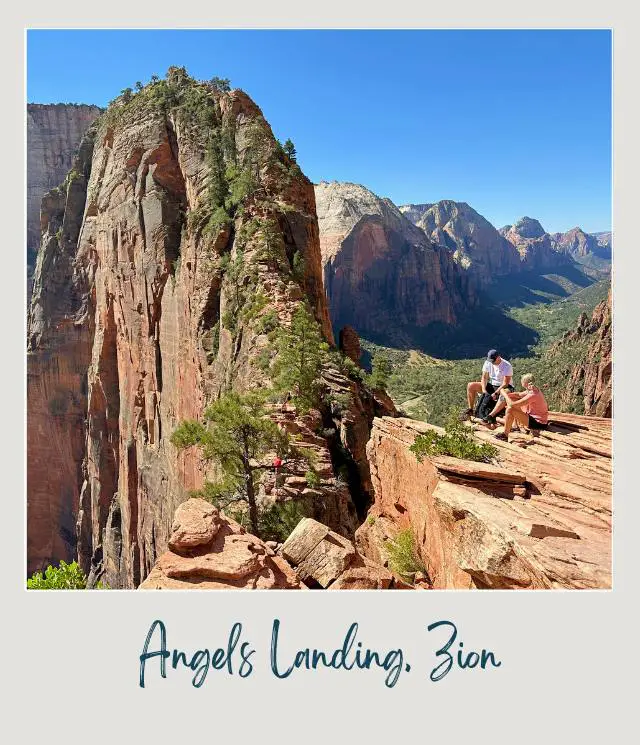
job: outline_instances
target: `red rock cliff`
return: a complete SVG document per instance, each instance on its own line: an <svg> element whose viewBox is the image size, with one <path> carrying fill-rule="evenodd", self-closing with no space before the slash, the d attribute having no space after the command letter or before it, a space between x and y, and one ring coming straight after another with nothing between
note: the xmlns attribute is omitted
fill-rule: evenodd
<svg viewBox="0 0 640 745"><path fill-rule="evenodd" d="M196 451L178 452L168 440L180 420L199 417L207 401L230 387L242 390L267 384L256 358L268 343L263 318L275 311L276 324L286 323L302 299L308 299L327 340L333 341L322 283L320 248L313 186L281 152L258 107L241 91L226 93L193 81L167 87L163 80L126 102L121 98L98 122L86 139L66 186L47 195L43 201L42 238L29 321L28 389L28 572L76 555L85 571L100 572L111 587L137 587L166 547L174 514L189 489L200 487L205 473ZM330 526L347 533L355 528L355 512L346 485L335 479L328 442L309 431L321 463L326 463L326 488L318 493L333 519ZM256 182L250 195L242 194L234 220L218 225L209 207L212 184L224 172L230 189L242 190L237 173L242 167ZM374 403L340 424L340 436L363 452ZM268 243L258 227L267 221L273 226ZM364 405L356 394L352 408ZM230 262L241 270L228 272Z"/></svg>

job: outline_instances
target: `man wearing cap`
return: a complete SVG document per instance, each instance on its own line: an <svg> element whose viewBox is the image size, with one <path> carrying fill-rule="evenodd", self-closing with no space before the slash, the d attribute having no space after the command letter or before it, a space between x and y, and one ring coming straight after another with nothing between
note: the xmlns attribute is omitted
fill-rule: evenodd
<svg viewBox="0 0 640 745"><path fill-rule="evenodd" d="M478 393L490 395L492 400L496 402L491 412L483 419L486 423L495 424L495 416L507 405L501 396L502 390L515 391L511 383L513 372L512 365L506 360L502 358L496 349L490 349L482 368L482 377L480 382L469 382L467 388L468 408L465 415L469 416L473 415L475 399Z"/></svg>

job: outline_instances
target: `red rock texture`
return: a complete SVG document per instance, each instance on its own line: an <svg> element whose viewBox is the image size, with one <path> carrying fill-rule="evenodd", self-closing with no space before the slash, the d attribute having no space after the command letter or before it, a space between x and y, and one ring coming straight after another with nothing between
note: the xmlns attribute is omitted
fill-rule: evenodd
<svg viewBox="0 0 640 745"><path fill-rule="evenodd" d="M159 557L150 573L140 585L140 589L300 589L302 586L295 573L285 561L257 537L247 533L239 524L223 515L204 500L192 498L178 507L169 543L169 549Z"/></svg>
<svg viewBox="0 0 640 745"><path fill-rule="evenodd" d="M84 570L101 575L110 587L136 587L149 572L158 556L166 549L174 512L189 490L201 487L206 472L195 449L179 452L168 440L180 420L200 418L207 401L232 385L238 391L265 385L265 375L254 362L268 340L259 327L261 317L273 309L280 324L287 323L302 299L308 299L327 341L334 342L322 284L320 250L313 185L299 172L277 163L275 140L258 107L240 90L224 94L211 90L217 124L232 133L239 159L259 133L259 180L265 199L248 201L232 227L208 234L190 228L184 216L196 212L206 200L210 168L203 149L208 137L181 110L168 114L157 108L126 109L122 115L101 117L81 150L74 178L64 190L47 195L43 201L43 237L29 319L28 390L28 572L76 554ZM260 233L243 244L246 273L240 282L253 283L269 302L254 318L239 317L234 334L223 322L234 290L221 267L221 255L237 256L239 232L257 215L275 220L280 261L290 261L297 251L304 259L304 275L296 280L270 260L260 259Z"/></svg>
<svg viewBox="0 0 640 745"><path fill-rule="evenodd" d="M366 333L383 334L396 343L406 343L406 329L423 328L434 322L454 324L458 314L475 304L475 285L468 275L451 257L446 249L437 247L388 200L379 198L363 187L353 184L333 182L323 182L315 187L325 284L333 324L337 328L347 325L353 326L361 335Z"/></svg>
<svg viewBox="0 0 640 745"><path fill-rule="evenodd" d="M476 430L480 438L497 445L499 451L494 465L454 459L428 458L419 463L409 448L418 434L430 426L406 419L376 418L368 448L375 499L368 518L356 532L356 547L362 554L376 562L384 561L384 542L400 530L412 529L432 587L459 589L472 588L607 588L611 586L611 423L608 419L551 413L552 427L535 438L517 433L509 444L496 441L483 427Z"/></svg>
<svg viewBox="0 0 640 745"><path fill-rule="evenodd" d="M572 346L587 347L580 355L581 359L571 370L568 382L562 394L562 401L568 404L582 396L585 414L610 418L612 413L612 295L610 290L607 298L597 305L590 319L585 313L581 314L575 329L566 333L548 353L551 358L555 355L564 356Z"/></svg>
<svg viewBox="0 0 640 745"><path fill-rule="evenodd" d="M523 217L516 224L504 229L504 236L517 250L520 256L522 269L530 270L547 269L562 265L567 263L567 255L560 250L553 239L544 229L537 220L527 217Z"/></svg>

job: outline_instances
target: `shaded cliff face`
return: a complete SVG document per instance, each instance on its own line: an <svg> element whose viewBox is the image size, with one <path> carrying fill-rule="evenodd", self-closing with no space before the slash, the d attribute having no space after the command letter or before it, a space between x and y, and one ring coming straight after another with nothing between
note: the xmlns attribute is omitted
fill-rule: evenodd
<svg viewBox="0 0 640 745"><path fill-rule="evenodd" d="M565 377L566 383L562 390L561 404L568 409L582 399L580 411L592 416L612 418L612 297L610 289L608 297L595 308L590 319L585 313L581 314L575 329L566 333L560 340L549 349L545 356L551 366L563 365L567 367Z"/></svg>
<svg viewBox="0 0 640 745"><path fill-rule="evenodd" d="M507 226L500 231L504 236L516 249L520 256L522 268L528 270L548 269L565 264L572 259L560 250L552 237L548 234L537 220L528 217L524 217L512 226Z"/></svg>
<svg viewBox="0 0 640 745"><path fill-rule="evenodd" d="M362 186L348 183L324 182L315 187L325 284L333 325L337 329L345 325L353 326L360 334L371 334L397 344L406 343L409 329L424 328L435 322L454 324L457 314L475 303L475 285L444 249L439 249L387 199L381 199Z"/></svg>
<svg viewBox="0 0 640 745"><path fill-rule="evenodd" d="M62 183L66 175L71 168L73 159L82 138L90 125L102 110L97 106L62 104L27 104L27 264L32 267L35 263L35 255L40 242L40 204L45 193Z"/></svg>
<svg viewBox="0 0 640 745"><path fill-rule="evenodd" d="M166 546L175 509L189 491L202 485L205 470L195 449L179 452L168 439L181 419L199 419L207 401L228 389L246 390L270 384L258 356L271 354L266 325L287 323L300 302L308 302L327 340L334 342L322 285L320 251L313 185L281 151L258 107L241 91L223 93L178 73L145 89L126 104L122 98L103 115L88 136L66 185L43 199L43 235L29 320L28 385L28 568L30 573L51 561L77 556L85 571L102 572L109 587L137 587ZM349 533L357 523L348 488L335 477L329 442L302 427L325 467L326 487L316 494L334 520L331 527ZM354 452L364 450L368 426L378 408L356 390L350 410L340 423L338 436L346 442L355 438ZM221 214L220 189L232 205L231 216ZM337 385L353 385L336 373Z"/></svg>
<svg viewBox="0 0 640 745"><path fill-rule="evenodd" d="M434 204L404 205L399 208L402 213L418 227L422 229L432 241L449 249L455 261L475 275L483 285L497 277L513 273L521 269L521 258L515 247L500 234L494 226L467 204L446 200Z"/></svg>
<svg viewBox="0 0 640 745"><path fill-rule="evenodd" d="M384 564L385 556L384 542L401 531L410 530L432 586L439 589L497 588L513 589L608 588L611 584L611 426L610 420L551 413L552 426L535 439L517 433L508 444L499 442L481 427L476 436L499 447L498 456L491 465L441 456L426 459L420 464L409 449L417 436L431 426L406 419L376 418L368 446L375 499L368 518L356 532L356 547L367 559Z"/></svg>

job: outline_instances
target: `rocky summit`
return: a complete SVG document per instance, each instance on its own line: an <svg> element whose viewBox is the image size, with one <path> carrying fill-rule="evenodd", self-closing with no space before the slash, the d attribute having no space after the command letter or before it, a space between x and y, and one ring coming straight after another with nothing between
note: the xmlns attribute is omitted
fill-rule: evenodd
<svg viewBox="0 0 640 745"><path fill-rule="evenodd" d="M475 284L445 249L437 246L422 231L410 222L390 200L380 198L361 185L336 182L321 182L315 189L325 286L334 328L351 325L361 334L385 335L401 344L405 339L403 328L424 328L436 321L448 325L455 323L458 314L475 304Z"/></svg>
<svg viewBox="0 0 640 745"><path fill-rule="evenodd" d="M290 323L296 308L308 307L328 344L334 342L323 286L319 237L313 186L276 141L258 106L245 94L192 80L182 68L173 68L165 79L150 84L137 94L122 94L86 133L64 184L45 195L42 205L42 233L28 323L28 572L76 555L83 569L114 587L137 587L167 547L175 510L191 490L201 488L207 471L197 448L180 451L169 440L180 421L201 419L207 403L226 391L260 390L269 385L269 368L274 352L268 334ZM326 384L344 392L344 400L326 425L329 435L322 437L322 414L312 427L281 410L282 427L294 429L316 455L319 483L308 489L303 472L279 497L304 493L315 514L336 530L353 531L356 512L348 479L338 479L334 469L341 465L364 477L355 488L358 498L367 493L368 466L364 454L371 420L383 409L363 387L329 366Z"/></svg>

